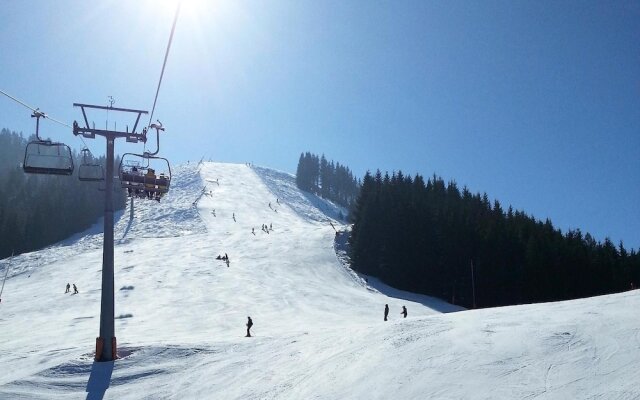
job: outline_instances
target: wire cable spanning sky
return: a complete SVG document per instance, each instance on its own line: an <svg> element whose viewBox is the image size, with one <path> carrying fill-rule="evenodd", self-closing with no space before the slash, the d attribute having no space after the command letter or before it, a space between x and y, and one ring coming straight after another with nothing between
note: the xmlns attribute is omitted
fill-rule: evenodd
<svg viewBox="0 0 640 400"><path fill-rule="evenodd" d="M601 241L606 237L636 249L640 247L640 2L546 1L527 2L487 1L444 2L428 1L373 2L363 1L183 1L154 116L165 125L160 152L176 164L205 157L224 162L251 162L295 173L299 153L309 150L348 165L360 178L366 170L401 171L406 174L437 175L499 200L505 209L510 205L543 220L548 218L564 232L578 228ZM3 1L0 19L0 88L66 123L83 119L73 102L108 105L108 95L116 99L115 107L150 110L177 3L173 1ZM0 97L0 127L29 134L35 130L28 111L8 99ZM69 129L45 120L41 125L43 135L78 146ZM133 124L115 119L115 113L88 115L97 126ZM104 143L99 140L86 141L94 154L104 154ZM133 144L117 144L117 153L138 150Z"/></svg>

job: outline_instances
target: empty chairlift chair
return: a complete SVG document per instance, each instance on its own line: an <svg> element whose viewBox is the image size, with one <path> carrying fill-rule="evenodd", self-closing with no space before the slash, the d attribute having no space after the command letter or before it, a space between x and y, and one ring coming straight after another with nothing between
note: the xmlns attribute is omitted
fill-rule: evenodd
<svg viewBox="0 0 640 400"><path fill-rule="evenodd" d="M81 181L104 181L104 170L103 166L94 162L90 152L87 148L82 149L83 157L82 162L79 167L78 172L78 179Z"/></svg>
<svg viewBox="0 0 640 400"><path fill-rule="evenodd" d="M44 116L44 114L36 110L32 116L37 118L36 133L36 139L28 143L25 152L23 164L23 169L25 173L56 175L72 175L74 168L73 158L70 147L63 143L52 142L51 140L42 140L39 136L39 118Z"/></svg>

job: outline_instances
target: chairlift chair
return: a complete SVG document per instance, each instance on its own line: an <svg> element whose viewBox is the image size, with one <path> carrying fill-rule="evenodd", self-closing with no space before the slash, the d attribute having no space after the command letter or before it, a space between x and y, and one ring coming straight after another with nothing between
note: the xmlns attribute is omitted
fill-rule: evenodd
<svg viewBox="0 0 640 400"><path fill-rule="evenodd" d="M36 129L36 140L31 141L27 144L23 164L23 169L25 173L43 174L52 175L72 175L74 168L73 158L70 147L63 143L53 142L50 140L44 140L39 137L39 119L45 116L45 114L37 110L31 116L37 118Z"/></svg>
<svg viewBox="0 0 640 400"><path fill-rule="evenodd" d="M121 182L121 187L129 189L129 193L151 193L157 196L167 193L169 190L171 179L171 170L169 161L165 158L154 156L147 153L142 154L126 153L121 158L119 169L119 174ZM154 168L156 163L152 165L152 160L158 160L162 167L167 166L165 170L156 175L156 170L160 171L160 168Z"/></svg>
<svg viewBox="0 0 640 400"><path fill-rule="evenodd" d="M79 167L78 172L78 179L81 181L104 181L105 178L104 169L102 165L91 162L90 155L90 150L86 148L82 149L83 157L82 162Z"/></svg>

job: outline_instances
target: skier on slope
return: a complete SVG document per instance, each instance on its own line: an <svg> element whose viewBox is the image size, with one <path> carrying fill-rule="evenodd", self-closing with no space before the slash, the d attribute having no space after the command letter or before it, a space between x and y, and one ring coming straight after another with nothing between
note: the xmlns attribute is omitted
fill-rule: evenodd
<svg viewBox="0 0 640 400"><path fill-rule="evenodd" d="M387 321L388 316L389 312L389 308L388 304L385 304L384 315L384 321Z"/></svg>
<svg viewBox="0 0 640 400"><path fill-rule="evenodd" d="M77 288L75 283L73 284L74 292L73 294L78 294L79 292Z"/></svg>
<svg viewBox="0 0 640 400"><path fill-rule="evenodd" d="M403 311L400 313L402 314L404 318L406 318L408 313L407 314L407 310L405 306L402 306Z"/></svg>
<svg viewBox="0 0 640 400"><path fill-rule="evenodd" d="M248 316L248 321L246 325L247 329L247 333L245 337L251 337L250 330L253 325L253 324L252 320L250 316Z"/></svg>
<svg viewBox="0 0 640 400"><path fill-rule="evenodd" d="M70 284L68 283L67 282L66 289L65 293L69 293L70 291Z"/></svg>

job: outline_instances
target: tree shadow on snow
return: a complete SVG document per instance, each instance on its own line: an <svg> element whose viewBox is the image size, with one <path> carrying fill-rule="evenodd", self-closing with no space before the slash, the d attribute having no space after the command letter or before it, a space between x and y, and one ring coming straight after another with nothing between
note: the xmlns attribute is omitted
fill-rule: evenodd
<svg viewBox="0 0 640 400"><path fill-rule="evenodd" d="M447 313L467 310L465 308L448 303L440 299L416 293L400 290L392 287L384 283L377 278L359 273L359 275L366 278L368 288L374 289L379 292L389 297L400 299L423 304L425 306L441 313Z"/></svg>
<svg viewBox="0 0 640 400"><path fill-rule="evenodd" d="M110 386L114 365L114 361L108 362L94 362L86 389L87 395L86 400L102 400L106 391Z"/></svg>

